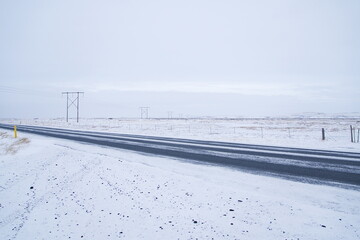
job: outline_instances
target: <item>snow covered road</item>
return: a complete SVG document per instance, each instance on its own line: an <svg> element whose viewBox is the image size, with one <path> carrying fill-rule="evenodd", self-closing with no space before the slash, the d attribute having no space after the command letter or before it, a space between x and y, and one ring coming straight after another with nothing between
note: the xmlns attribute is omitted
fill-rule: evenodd
<svg viewBox="0 0 360 240"><path fill-rule="evenodd" d="M139 154L133 152L22 133L17 141L10 137L9 133L1 135L0 156L0 239L358 239L360 235L360 195L359 191L328 186L303 183L265 176L255 175L217 166L191 163L179 160ZM28 141L22 140L25 136Z"/></svg>
<svg viewBox="0 0 360 240"><path fill-rule="evenodd" d="M304 149L251 145L233 143L217 142L183 139L144 136L71 130L20 125L18 128L20 131L38 134L46 136L68 139L83 142L131 150L155 155L179 158L189 160L198 161L209 164L215 164L237 168L248 171L270 175L274 175L309 182L319 182L329 184L343 184L344 187L356 187L360 186L360 153L354 153ZM11 125L0 124L0 127L11 129Z"/></svg>

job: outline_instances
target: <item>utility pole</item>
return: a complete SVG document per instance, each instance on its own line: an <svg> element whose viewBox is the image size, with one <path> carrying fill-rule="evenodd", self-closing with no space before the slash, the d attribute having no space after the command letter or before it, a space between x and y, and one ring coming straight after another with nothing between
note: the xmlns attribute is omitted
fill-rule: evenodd
<svg viewBox="0 0 360 240"><path fill-rule="evenodd" d="M168 113L168 119L172 119L172 116L173 112L171 111L166 112Z"/></svg>
<svg viewBox="0 0 360 240"><path fill-rule="evenodd" d="M149 111L149 107L139 107L140 109L140 113L141 119L145 119L143 118L148 119L149 117L149 113L148 115Z"/></svg>
<svg viewBox="0 0 360 240"><path fill-rule="evenodd" d="M77 109L77 122L79 122L79 111L80 107L79 104L79 100L80 94L84 95L84 92L62 92L62 95L66 94L67 99L66 112L66 120L68 123L69 115L69 109L72 105L73 106Z"/></svg>

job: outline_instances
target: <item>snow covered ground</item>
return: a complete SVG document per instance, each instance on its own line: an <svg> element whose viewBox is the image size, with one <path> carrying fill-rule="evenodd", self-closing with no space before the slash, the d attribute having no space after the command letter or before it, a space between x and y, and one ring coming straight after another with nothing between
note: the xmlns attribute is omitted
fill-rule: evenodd
<svg viewBox="0 0 360 240"><path fill-rule="evenodd" d="M13 139L10 131L0 130L0 228L1 239L337 239L360 239L360 191L327 186L307 184L269 177L250 174L226 168L152 156L114 149L21 133L17 140ZM112 131L111 126L104 128Z"/></svg>
<svg viewBox="0 0 360 240"><path fill-rule="evenodd" d="M122 133L145 135L210 140L266 145L296 147L360 152L360 143L351 143L350 139L350 125L356 127L357 141L360 125L360 117L353 116L349 117L327 117L317 118L304 116L295 118L252 118L230 119L214 119L210 118L198 119L115 119L81 119L79 124L71 118L68 124L64 119L2 119L0 122L14 124L22 124L66 128L97 131L115 132ZM321 128L324 128L326 133L326 140L322 141Z"/></svg>

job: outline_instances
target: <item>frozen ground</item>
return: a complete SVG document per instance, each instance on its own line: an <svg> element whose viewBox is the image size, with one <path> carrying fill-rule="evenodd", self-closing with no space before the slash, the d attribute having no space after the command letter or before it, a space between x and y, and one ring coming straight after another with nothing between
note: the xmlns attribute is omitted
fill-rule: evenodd
<svg viewBox="0 0 360 240"><path fill-rule="evenodd" d="M232 119L140 119L81 119L79 124L72 118L68 123L63 119L4 119L0 120L1 123L22 124L56 127L86 130L114 132L145 135L211 140L254 144L296 147L360 152L360 143L351 143L350 139L350 125L356 127L357 141L360 125L360 117L326 117L318 118L308 117L286 118L254 118ZM326 140L322 141L321 130L323 127L326 132Z"/></svg>
<svg viewBox="0 0 360 240"><path fill-rule="evenodd" d="M20 133L20 139L14 140L11 136L11 132L1 130L0 145L0 239L244 239L360 239L360 191L350 190L328 186L315 185L262 176L258 176L220 167L193 164L182 161L138 154L131 152Z"/></svg>

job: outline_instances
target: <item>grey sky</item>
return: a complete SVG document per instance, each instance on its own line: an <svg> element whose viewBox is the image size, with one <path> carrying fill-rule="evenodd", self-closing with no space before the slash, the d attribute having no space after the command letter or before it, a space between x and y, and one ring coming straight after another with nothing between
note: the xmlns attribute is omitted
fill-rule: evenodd
<svg viewBox="0 0 360 240"><path fill-rule="evenodd" d="M138 116L138 106L150 106L153 117L165 117L168 110L174 111L176 115L246 116L281 115L311 111L332 113L358 111L360 104L360 1L303 0L263 1L217 0L117 1L101 0L17 1L0 1L0 117L64 117L65 99L59 94L63 91L86 91L85 96L81 101L83 108L82 117L105 117Z"/></svg>

